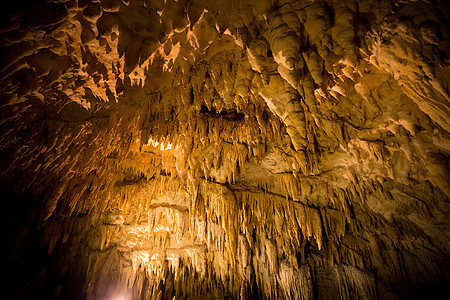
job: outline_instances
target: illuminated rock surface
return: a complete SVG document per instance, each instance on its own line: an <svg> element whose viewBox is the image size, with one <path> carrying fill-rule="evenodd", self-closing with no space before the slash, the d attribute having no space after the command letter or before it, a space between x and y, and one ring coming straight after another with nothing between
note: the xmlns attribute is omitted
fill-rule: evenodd
<svg viewBox="0 0 450 300"><path fill-rule="evenodd" d="M0 33L0 177L3 198L2 225L7 231L8 262L5 276L15 299L115 299L223 298L228 299L377 299L432 298L440 292L449 293L450 143L450 8L446 1L313 1L91 0L18 1L4 13Z"/></svg>

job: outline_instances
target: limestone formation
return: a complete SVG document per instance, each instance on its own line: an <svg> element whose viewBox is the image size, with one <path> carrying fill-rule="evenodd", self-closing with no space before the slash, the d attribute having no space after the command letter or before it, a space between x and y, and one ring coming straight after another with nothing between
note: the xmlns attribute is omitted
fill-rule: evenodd
<svg viewBox="0 0 450 300"><path fill-rule="evenodd" d="M354 299L431 299L443 292L450 296L450 163L450 6L445 0L404 0L400 1L330 0L65 0L21 1L4 10L0 28L0 185L3 195L2 224L7 232L7 282L14 299Z"/></svg>

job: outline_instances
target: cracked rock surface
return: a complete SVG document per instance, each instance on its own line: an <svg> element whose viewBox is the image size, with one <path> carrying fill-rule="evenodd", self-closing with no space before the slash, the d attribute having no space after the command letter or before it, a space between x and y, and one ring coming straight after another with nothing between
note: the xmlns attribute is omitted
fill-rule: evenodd
<svg viewBox="0 0 450 300"><path fill-rule="evenodd" d="M7 233L7 281L16 299L44 298L53 299L268 299L401 299L432 298L443 292L449 295L450 213L450 6L446 1L280 0L69 0L21 1L4 10L0 26L0 187L4 196L1 222Z"/></svg>

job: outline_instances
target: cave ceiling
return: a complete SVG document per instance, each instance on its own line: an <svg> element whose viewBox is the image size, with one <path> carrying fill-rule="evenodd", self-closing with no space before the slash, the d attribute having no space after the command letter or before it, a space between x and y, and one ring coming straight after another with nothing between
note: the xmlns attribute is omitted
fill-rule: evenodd
<svg viewBox="0 0 450 300"><path fill-rule="evenodd" d="M7 229L8 273L17 298L29 299L34 294L50 299L197 299L399 299L420 297L438 291L449 291L450 149L450 5L445 1L401 1L217 0L50 0L46 1L18 1L2 12L0 31L0 186L5 197L1 225Z"/></svg>

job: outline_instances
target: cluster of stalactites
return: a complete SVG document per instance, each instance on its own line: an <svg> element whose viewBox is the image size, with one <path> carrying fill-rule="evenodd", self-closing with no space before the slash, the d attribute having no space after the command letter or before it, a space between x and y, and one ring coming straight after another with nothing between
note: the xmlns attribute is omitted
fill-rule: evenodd
<svg viewBox="0 0 450 300"><path fill-rule="evenodd" d="M92 297L111 292L133 293L137 296L161 297L205 295L216 290L219 296L229 293L235 297L258 293L265 297L313 299L317 286L334 291L345 298L363 294L372 299L379 291L373 275L362 270L377 268L393 271L392 281L384 280L382 284L389 288L403 282L398 282L405 272L412 274L425 266L401 265L401 252L412 247L410 234L396 230L384 219L364 211L363 199L376 198L391 201L389 194L379 182L356 182L344 189L317 179L299 178L289 174L276 175L268 181L228 184L213 183L203 179L197 187L182 179L165 175L152 178L131 176L130 169L123 168L127 177L114 187L107 207L101 214L102 225L88 226L89 218L82 218L77 221L54 223L48 229L48 240L52 248L58 239L65 241L76 232L76 238L72 239L74 254L80 251L87 256L87 292ZM426 250L420 258L422 262L444 259ZM330 284L322 275L331 272L338 283ZM423 275L433 274L435 265L430 263ZM411 231L415 238L426 238L422 233ZM199 278L198 282L192 282L193 274ZM88 241L86 248L78 247Z"/></svg>

